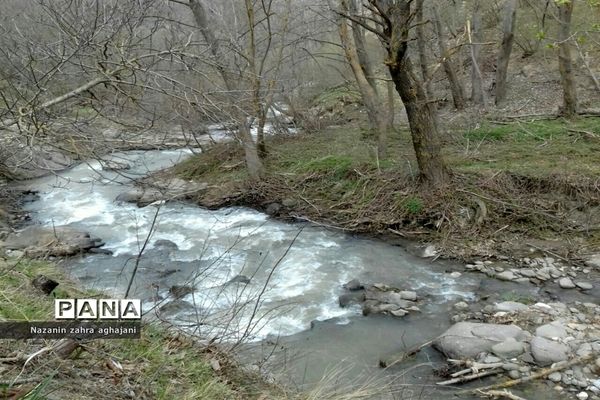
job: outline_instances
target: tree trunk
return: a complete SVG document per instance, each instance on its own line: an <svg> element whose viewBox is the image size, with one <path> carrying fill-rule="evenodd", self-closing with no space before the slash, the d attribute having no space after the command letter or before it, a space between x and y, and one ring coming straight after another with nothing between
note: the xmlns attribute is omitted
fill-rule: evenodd
<svg viewBox="0 0 600 400"><path fill-rule="evenodd" d="M495 87L495 102L497 106L504 101L506 97L507 88L506 86L508 67L514 39L514 34L516 22L516 15L518 3L518 0L506 0L503 20L502 25L503 36L500 50L499 51L497 59L497 63Z"/></svg>
<svg viewBox="0 0 600 400"><path fill-rule="evenodd" d="M434 15L434 24L438 41L438 45L441 56L441 61L449 82L454 105L457 110L461 110L465 108L464 91L452 62L450 53L448 49L444 38L445 34L441 21L437 5L434 5L433 9Z"/></svg>
<svg viewBox="0 0 600 400"><path fill-rule="evenodd" d="M372 127L376 130L378 139L377 152L380 159L385 158L387 150L387 138L390 127L387 111L376 90L374 85L374 81L370 83L365 71L370 70L368 59L365 59L366 64L361 63L356 41L351 40L348 29L348 24L345 18L340 18L338 27L341 42L345 52L346 56L354 75ZM340 0L340 5L343 13L347 14L350 8L348 2L352 2L355 0ZM364 53L364 45L362 50ZM356 39L356 34L353 38Z"/></svg>
<svg viewBox="0 0 600 400"><path fill-rule="evenodd" d="M247 169L251 179L258 180L263 177L264 168L258 152L258 148L251 134L251 128L247 122L243 122L238 125L238 134L244 150Z"/></svg>
<svg viewBox="0 0 600 400"><path fill-rule="evenodd" d="M429 75L426 48L424 12L424 0L417 0L415 14L416 12L416 29L417 43L419 58L419 63L421 72L422 80L424 83L426 93L429 100L433 100L434 96L432 88L431 79Z"/></svg>
<svg viewBox="0 0 600 400"><path fill-rule="evenodd" d="M481 62L480 58L481 48L484 39L480 3L479 1L475 1L473 7L471 23L471 30L469 33L470 49L472 66L471 71L471 77L472 85L471 98L474 103L478 105L485 105L485 98L482 73L480 68Z"/></svg>
<svg viewBox="0 0 600 400"><path fill-rule="evenodd" d="M395 102L396 94L394 88L394 82L389 79L386 85L387 89L387 94L388 116L388 122L390 129L393 129L395 118Z"/></svg>
<svg viewBox="0 0 600 400"><path fill-rule="evenodd" d="M242 144L244 149L246 158L245 160L249 175L253 179L260 179L264 171L264 167L258 153L257 145L252 138L248 124L246 120L246 115L238 109L238 100L234 97L233 92L236 88L239 77L232 75L224 60L217 37L209 25L208 17L204 6L200 0L189 0L188 4L192 12L196 24L208 45L214 62L215 67L221 76L226 89L231 113L238 126L238 137Z"/></svg>
<svg viewBox="0 0 600 400"><path fill-rule="evenodd" d="M386 41L387 58L386 62L397 91L401 98L405 107L409 123L414 148L420 172L420 177L423 184L434 186L444 186L449 182L451 174L446 166L441 153L441 146L435 120L435 110L427 98L423 86L415 74L408 53L408 45L412 14L410 0L405 0L386 4L388 5L385 16L388 20L384 33ZM383 4L375 0L368 1L381 9Z"/></svg>
<svg viewBox="0 0 600 400"><path fill-rule="evenodd" d="M563 89L563 101L562 114L567 117L573 117L577 112L577 97L576 84L573 70L571 54L571 21L573 10L575 0L556 4L559 11L559 22L560 20L558 53L559 69L561 77L561 82Z"/></svg>

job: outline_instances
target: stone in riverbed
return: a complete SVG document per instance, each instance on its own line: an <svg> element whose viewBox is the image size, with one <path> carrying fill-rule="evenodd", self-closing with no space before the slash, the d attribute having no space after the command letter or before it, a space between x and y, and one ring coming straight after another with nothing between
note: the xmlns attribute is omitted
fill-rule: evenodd
<svg viewBox="0 0 600 400"><path fill-rule="evenodd" d="M362 290L364 289L364 285L363 285L356 279L354 279L350 281L343 285L344 288L350 291L355 291Z"/></svg>
<svg viewBox="0 0 600 400"><path fill-rule="evenodd" d="M496 277L500 280L507 281L511 281L515 279L516 278L515 274L511 271L505 271L496 275Z"/></svg>
<svg viewBox="0 0 600 400"><path fill-rule="evenodd" d="M57 257L74 255L103 245L100 239L91 237L89 233L80 231L67 226L50 227L34 226L29 226L22 231L17 233L12 233L8 235L4 242L0 242L0 248L12 250L21 250L31 257L57 256Z"/></svg>
<svg viewBox="0 0 600 400"><path fill-rule="evenodd" d="M417 299L417 293L413 291L401 291L400 293L400 297L405 300L414 301L418 300Z"/></svg>
<svg viewBox="0 0 600 400"><path fill-rule="evenodd" d="M558 338L565 338L569 335L566 329L560 322L555 321L555 322L540 326L536 330L536 336L549 339Z"/></svg>
<svg viewBox="0 0 600 400"><path fill-rule="evenodd" d="M468 322L459 322L451 327L434 342L434 346L440 351L449 357L459 359L474 358L479 354L485 352L490 352L493 346L503 342L509 338L513 338L518 342L522 342L526 339L528 334L520 328L514 325L507 325L491 324Z"/></svg>
<svg viewBox="0 0 600 400"><path fill-rule="evenodd" d="M532 269L522 269L518 271L522 276L530 278L532 278L536 276L536 272Z"/></svg>
<svg viewBox="0 0 600 400"><path fill-rule="evenodd" d="M593 289L593 285L591 283L585 282L575 282L575 285L581 289L584 290L589 290Z"/></svg>
<svg viewBox="0 0 600 400"><path fill-rule="evenodd" d="M518 341L511 337L509 337L501 343L494 345L491 350L497 356L504 359L511 359L519 356L525 351L525 347L524 343Z"/></svg>
<svg viewBox="0 0 600 400"><path fill-rule="evenodd" d="M527 308L529 307L524 304L518 302L510 301L504 301L506 302L496 303L494 307L495 311L514 312L523 311L529 309Z"/></svg>
<svg viewBox="0 0 600 400"><path fill-rule="evenodd" d="M556 342L542 337L536 336L531 341L531 351L534 359L537 364L542 367L550 365L556 362L564 361L568 359L569 350L568 347L561 343Z"/></svg>
<svg viewBox="0 0 600 400"><path fill-rule="evenodd" d="M576 287L576 286L571 279L572 278L564 277L566 278L561 278L558 283L559 283L559 286L564 289L572 289Z"/></svg>
<svg viewBox="0 0 600 400"><path fill-rule="evenodd" d="M351 293L347 293L340 295L338 299L340 307L344 308L349 306L352 304L357 304L361 303L365 301L365 294L362 292L353 292Z"/></svg>
<svg viewBox="0 0 600 400"><path fill-rule="evenodd" d="M557 383L561 382L562 378L562 376L560 372L555 372L549 375L548 374L548 379L553 382L556 383Z"/></svg>

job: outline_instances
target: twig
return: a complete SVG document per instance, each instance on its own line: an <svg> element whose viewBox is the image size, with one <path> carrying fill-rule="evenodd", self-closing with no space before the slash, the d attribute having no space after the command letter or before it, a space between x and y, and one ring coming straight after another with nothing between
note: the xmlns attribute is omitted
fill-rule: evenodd
<svg viewBox="0 0 600 400"><path fill-rule="evenodd" d="M483 387L456 392L457 395L491 390L511 387L523 383L548 376L553 373L566 369L572 366L587 362L598 356L598 352L587 355L570 360L570 361L552 368L547 368L529 376L511 380L504 382Z"/></svg>
<svg viewBox="0 0 600 400"><path fill-rule="evenodd" d="M424 348L430 346L434 341L438 339L438 337L430 340L418 346L412 348L406 351L403 351L397 354L395 354L385 359L380 359L379 364L380 368L389 368L398 363L401 362L407 358L415 355L420 352Z"/></svg>
<svg viewBox="0 0 600 400"><path fill-rule="evenodd" d="M453 384L458 383L468 382L479 378L498 374L504 371L501 369L494 369L486 371L466 376L457 377L446 381L438 382L437 385L444 386Z"/></svg>
<svg viewBox="0 0 600 400"><path fill-rule="evenodd" d="M502 397L507 398L511 400L527 400L523 398L512 393L505 389L506 390L500 391L489 391L485 392L481 391L480 394L484 396L496 398L498 397Z"/></svg>

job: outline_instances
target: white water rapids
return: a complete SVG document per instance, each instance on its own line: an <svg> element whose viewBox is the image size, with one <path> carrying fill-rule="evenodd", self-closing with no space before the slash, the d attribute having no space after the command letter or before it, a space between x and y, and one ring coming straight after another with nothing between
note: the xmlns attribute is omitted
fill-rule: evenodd
<svg viewBox="0 0 600 400"><path fill-rule="evenodd" d="M211 211L185 202L171 202L160 206L155 229L142 256L134 284L134 296L145 300L146 310L153 306L152 298L161 299L160 307L173 300L168 293L172 285L189 285L196 289L173 304L169 315L206 334L226 331L234 337L246 336L251 340L263 339L269 335L290 335L310 328L311 321L335 318L340 325L361 313L359 308L340 308L337 300L343 284L354 278L373 283L380 281L429 296L422 312L457 297L469 296L473 283L464 277L454 279L427 261L410 256L402 248L371 239L359 238L306 224L288 224L271 219L265 214L244 208L230 208ZM137 207L133 204L115 202L115 198L133 185L131 180L170 166L189 156L191 151L134 151L112 155L109 159L130 164L131 168L125 171L104 171L97 160L81 164L69 170L31 182L31 187L39 191L39 199L26 205L35 222L47 226L71 225L102 239L112 255L92 254L68 263L69 270L87 286L123 294L132 272L136 258L150 230L158 206ZM179 249L155 248L154 243L161 239L173 241ZM249 284L228 282L239 274L250 278Z"/></svg>

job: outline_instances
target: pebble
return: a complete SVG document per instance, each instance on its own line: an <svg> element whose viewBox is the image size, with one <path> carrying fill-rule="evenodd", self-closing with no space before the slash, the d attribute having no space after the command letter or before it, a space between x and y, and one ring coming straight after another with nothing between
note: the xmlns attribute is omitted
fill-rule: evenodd
<svg viewBox="0 0 600 400"><path fill-rule="evenodd" d="M580 400L587 400L589 396L586 392L582 391L583 392L578 393L576 397Z"/></svg>
<svg viewBox="0 0 600 400"><path fill-rule="evenodd" d="M455 272L457 271L453 272L450 275L450 277L455 278L459 278L462 274L459 272Z"/></svg>
<svg viewBox="0 0 600 400"><path fill-rule="evenodd" d="M570 278L564 277L566 278L561 278L558 283L561 288L566 289L571 289L576 287L576 286Z"/></svg>
<svg viewBox="0 0 600 400"><path fill-rule="evenodd" d="M470 307L469 306L466 302L459 302L455 304L454 305L453 307L457 310L466 310Z"/></svg>
<svg viewBox="0 0 600 400"><path fill-rule="evenodd" d="M518 272L525 277L531 278L536 276L536 272L532 269L522 269Z"/></svg>
<svg viewBox="0 0 600 400"><path fill-rule="evenodd" d="M548 379L553 382L555 383L559 383L562 379L562 376L560 372L555 372L549 375L548 374Z"/></svg>
<svg viewBox="0 0 600 400"><path fill-rule="evenodd" d="M517 370L510 370L508 374L510 378L515 379L519 379L521 377L521 373Z"/></svg>
<svg viewBox="0 0 600 400"><path fill-rule="evenodd" d="M516 278L514 274L510 271L505 271L498 274L497 273L497 278L504 281L510 281Z"/></svg>

